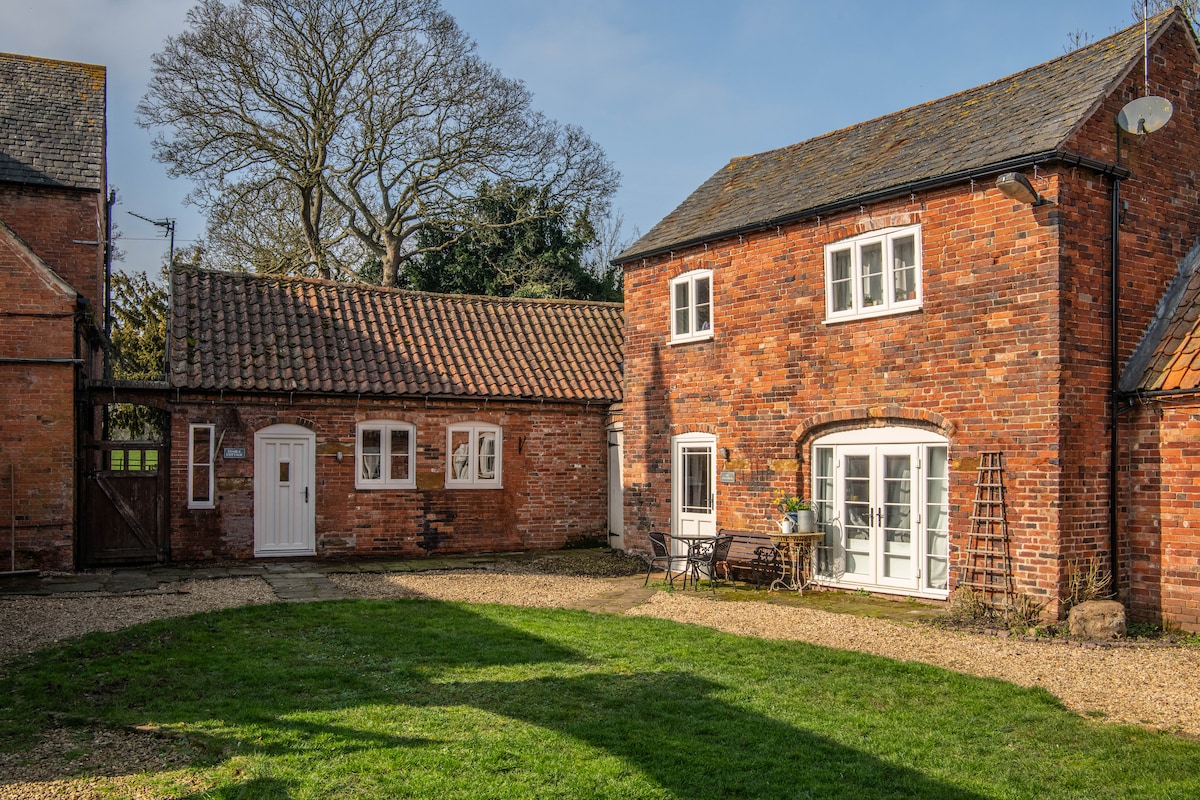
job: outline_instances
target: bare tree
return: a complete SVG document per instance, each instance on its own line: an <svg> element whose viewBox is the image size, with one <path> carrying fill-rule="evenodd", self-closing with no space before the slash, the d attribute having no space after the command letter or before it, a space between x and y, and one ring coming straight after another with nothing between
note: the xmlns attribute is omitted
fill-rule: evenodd
<svg viewBox="0 0 1200 800"><path fill-rule="evenodd" d="M327 278L339 271L328 255L349 234L382 263L382 283L395 286L402 262L421 256L414 234L432 220L456 216L474 187L491 178L548 187L554 201L604 211L619 178L600 148L578 128L560 125L533 111L531 95L520 82L505 78L476 55L474 44L434 0L243 0L227 6L222 0L204 0L188 14L189 30L170 39L154 60L154 76L138 110L141 125L166 129L155 138L156 157L168 165L171 174L188 176L199 184L191 199L213 210L216 203L258 209L261 198L284 199L289 207L275 218L299 226L307 251L306 267Z"/></svg>
<svg viewBox="0 0 1200 800"><path fill-rule="evenodd" d="M1200 0L1134 0L1131 4L1131 12L1136 20L1142 20L1144 16L1152 16L1175 7L1180 7L1185 16L1194 28L1200 28Z"/></svg>

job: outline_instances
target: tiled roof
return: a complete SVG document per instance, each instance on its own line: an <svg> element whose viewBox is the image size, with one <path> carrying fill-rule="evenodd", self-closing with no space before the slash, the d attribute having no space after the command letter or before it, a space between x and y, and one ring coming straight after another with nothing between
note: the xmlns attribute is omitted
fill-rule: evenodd
<svg viewBox="0 0 1200 800"><path fill-rule="evenodd" d="M194 389L506 398L537 398L608 403L622 397L623 310L619 304L430 294L314 280L178 269L173 279L169 382L172 386Z"/></svg>
<svg viewBox="0 0 1200 800"><path fill-rule="evenodd" d="M617 258L618 262L772 225L881 194L949 176L965 175L1024 157L1053 152L1062 145L1136 61L1140 66L1144 30L1141 23L1056 59L992 83L827 134L787 147L733 160L702 185L677 208ZM1171 24L1187 25L1170 10L1150 19L1149 30L1152 42Z"/></svg>
<svg viewBox="0 0 1200 800"><path fill-rule="evenodd" d="M0 181L66 187L98 191L104 191L105 127L105 67L0 53Z"/></svg>
<svg viewBox="0 0 1200 800"><path fill-rule="evenodd" d="M1121 379L1120 390L1147 392L1200 389L1200 246L1196 246L1184 260L1176 277L1165 292L1147 333L1139 345Z"/></svg>

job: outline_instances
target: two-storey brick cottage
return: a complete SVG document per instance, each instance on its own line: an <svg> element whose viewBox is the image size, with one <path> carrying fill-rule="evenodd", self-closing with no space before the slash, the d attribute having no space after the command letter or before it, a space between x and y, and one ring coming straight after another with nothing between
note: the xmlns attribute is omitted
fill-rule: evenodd
<svg viewBox="0 0 1200 800"><path fill-rule="evenodd" d="M1180 13L1165 13L1149 20L1147 63L1141 24L1042 65L989 84L774 151L732 160L617 259L625 271L626 314L624 418L626 543L644 551L650 530L761 529L775 526L771 497L779 491L812 496L824 534L818 565L826 585L934 598L947 598L965 565L981 453L1001 453L1016 589L1056 610L1071 570L1094 556L1107 565L1115 540L1118 588L1140 613L1189 620L1156 601L1146 583L1168 580L1168 572L1148 573L1130 538L1130 521L1142 513L1111 461L1116 404L1116 375L1144 335L1161 296L1200 234L1196 164L1200 162L1200 61L1195 37ZM1175 105L1169 124L1151 135L1124 134L1114 120L1124 107L1148 91ZM1196 544L1188 545L1194 625ZM1024 180L1032 191L1019 200L1001 190ZM1198 525L1193 465L1188 525Z"/></svg>
<svg viewBox="0 0 1200 800"><path fill-rule="evenodd" d="M107 223L105 137L105 71L103 67L0 53L0 404L0 525L6 532L0 569L69 568L74 564L75 536L80 510L76 472L77 436L95 420L82 398L85 380L98 375Z"/></svg>

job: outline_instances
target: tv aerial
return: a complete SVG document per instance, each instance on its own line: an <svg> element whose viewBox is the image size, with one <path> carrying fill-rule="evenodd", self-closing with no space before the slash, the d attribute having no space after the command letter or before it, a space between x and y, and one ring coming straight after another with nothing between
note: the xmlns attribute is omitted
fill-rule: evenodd
<svg viewBox="0 0 1200 800"><path fill-rule="evenodd" d="M1144 96L1127 103L1118 114L1116 120L1118 126L1126 132L1140 136L1154 132L1165 126L1172 116L1173 106L1166 98L1150 95L1148 45L1148 4L1143 1L1144 46L1143 50L1144 66Z"/></svg>

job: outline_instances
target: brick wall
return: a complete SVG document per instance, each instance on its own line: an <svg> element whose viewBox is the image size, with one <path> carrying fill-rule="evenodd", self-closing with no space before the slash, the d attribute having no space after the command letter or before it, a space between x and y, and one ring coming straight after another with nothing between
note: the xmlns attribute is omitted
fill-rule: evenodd
<svg viewBox="0 0 1200 800"><path fill-rule="evenodd" d="M73 565L73 536L75 509L75 411L73 402L76 370L71 363L45 363L36 359L72 359L75 355L74 320L75 296L43 278L32 262L29 254L0 232L0 358L32 361L0 363L0 520L0 569L10 569L10 532L16 530L16 568L70 569Z"/></svg>
<svg viewBox="0 0 1200 800"><path fill-rule="evenodd" d="M104 287L103 241L106 227L104 196L99 193L47 187L0 185L0 218L59 275L93 304L97 318L102 318Z"/></svg>
<svg viewBox="0 0 1200 800"><path fill-rule="evenodd" d="M345 400L333 398L224 397L186 399L172 407L171 503L172 559L252 558L254 549L254 432L273 424L302 424L316 434L316 547L318 557L378 556L417 557L449 553L494 552L558 547L582 540L605 541L607 529L606 408L561 404ZM356 424L367 420L391 420L415 424L417 489L356 490L354 481ZM444 489L447 425L467 420L502 426L502 489ZM211 510L187 509L187 431L190 423L215 423L219 445L216 463L217 507ZM246 459L225 461L220 453L226 447L245 447Z"/></svg>
<svg viewBox="0 0 1200 800"><path fill-rule="evenodd" d="M1121 501L1129 503L1122 522L1129 548L1127 563L1131 572L1130 609L1132 618L1158 624L1177 625L1189 631L1200 632L1200 408L1193 399L1183 403L1169 402L1136 407L1122 426L1121 464L1124 481Z"/></svg>
<svg viewBox="0 0 1200 800"><path fill-rule="evenodd" d="M1107 180L1075 180L1062 199L1064 223L1062 316L1064 344L1063 452L1073 455L1064 465L1064 525L1060 580L1064 585L1071 571L1094 556L1109 561L1109 412L1110 260L1111 200ZM1181 261L1200 237L1200 188L1196 184L1195 165L1200 153L1200 110L1196 98L1200 77L1192 35L1177 27L1168 30L1150 54L1151 93L1169 98L1175 110L1169 123L1151 136L1121 135L1119 159L1133 174L1121 184L1119 368L1123 368L1144 334L1155 308ZM1158 497L1134 488L1156 480L1149 476L1128 476L1122 471L1118 481L1119 589L1133 616L1150 622L1195 620L1197 595L1192 591L1192 610L1185 614L1177 603L1171 608L1159 597L1173 578L1195 573L1195 561L1184 546L1170 544L1187 526L1200 524L1193 505L1190 523L1177 505L1173 532L1164 522L1161 573L1157 575L1147 554L1148 525L1161 514ZM1078 132L1068 148L1107 161L1116 160L1118 145L1113 119L1125 104L1143 95L1143 71L1139 68L1106 99L1087 124ZM1145 418L1124 416L1119 425L1119 454L1143 450L1155 436ZM1161 452L1162 481L1188 486L1192 465L1178 461L1184 451L1177 447ZM1189 426L1168 424L1163 436L1181 435Z"/></svg>
<svg viewBox="0 0 1200 800"><path fill-rule="evenodd" d="M820 434L852 427L903 425L938 431L949 437L952 462L950 493L953 577L970 525L978 453L991 449L1005 453L1008 508L1018 588L1046 604L1055 615L1067 565L1108 548L1109 180L1087 170L1052 164L1025 173L1051 205L1029 207L1003 197L989 178L626 264L625 498L627 547L647 550L646 532L671 529L671 435L695 429L716 434L720 469L735 471L735 482L717 484L717 527L766 529L769 498L778 489L810 495L808 445ZM1199 231L1192 172L1200 146L1197 111L1185 97L1176 97L1171 136L1123 145L1122 158L1135 172L1122 188L1130 204L1122 230L1122 364L1140 338L1162 289ZM918 223L922 226L924 307L919 312L825 324L823 246L867 231ZM669 343L669 280L702 267L713 270L714 338L677 346ZM1126 98L1140 95L1141 71L1127 79L1070 144L1082 155L1102 160L1115 159L1114 117ZM1175 95L1195 89L1195 55L1181 30L1172 30L1152 56L1163 91Z"/></svg>

